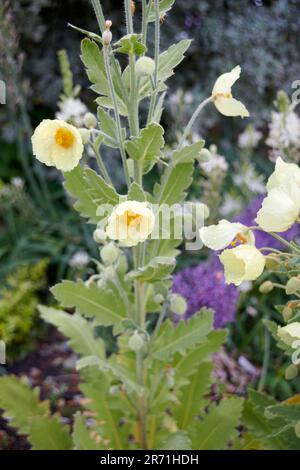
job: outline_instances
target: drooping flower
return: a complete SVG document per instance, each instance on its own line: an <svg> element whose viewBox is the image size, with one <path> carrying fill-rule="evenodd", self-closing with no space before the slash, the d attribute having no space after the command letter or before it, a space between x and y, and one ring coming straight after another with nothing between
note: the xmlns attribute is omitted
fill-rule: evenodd
<svg viewBox="0 0 300 470"><path fill-rule="evenodd" d="M206 227L200 228L200 237L204 245L214 250L221 250L228 247L231 243L233 247L236 242L247 243L253 245L255 242L254 234L249 228L239 223L233 223L226 221L228 220L222 219L217 225L213 225Z"/></svg>
<svg viewBox="0 0 300 470"><path fill-rule="evenodd" d="M153 211L148 207L147 203L135 201L126 201L116 206L113 211L108 220L108 224L106 230L106 234L109 238L120 241L125 246L134 246L141 242L145 241L153 230L155 222L155 217Z"/></svg>
<svg viewBox="0 0 300 470"><path fill-rule="evenodd" d="M32 137L33 152L37 159L48 166L54 166L58 169L64 171L69 171L77 166L82 156L84 148L81 136L77 128L61 120L49 120L47 119L42 121L36 129Z"/></svg>
<svg viewBox="0 0 300 470"><path fill-rule="evenodd" d="M277 333L280 339L285 343L290 346L292 346L293 342L297 340L300 340L300 323L298 322L293 322L283 327L278 327Z"/></svg>
<svg viewBox="0 0 300 470"><path fill-rule="evenodd" d="M233 98L231 93L231 89L233 85L238 79L240 76L241 70L240 66L236 66L230 72L222 74L216 81L212 91L212 98L214 103L216 107L220 113L226 116L233 116L248 117L249 113L245 106L239 101Z"/></svg>
<svg viewBox="0 0 300 470"><path fill-rule="evenodd" d="M285 163L280 156L276 160L275 169L269 178L267 184L267 190L269 191L273 189L281 186L282 184L287 183L288 185L292 182L295 182L300 188L300 170L299 166L293 163Z"/></svg>
<svg viewBox="0 0 300 470"><path fill-rule="evenodd" d="M267 232L284 232L291 228L298 218L300 210L300 187L293 181L287 182L283 185L270 190L267 196L263 201L261 209L258 212L255 220L260 227Z"/></svg>
<svg viewBox="0 0 300 470"><path fill-rule="evenodd" d="M225 249L219 257L224 267L225 280L228 284L232 283L238 286L244 281L249 281L256 280L263 272L265 265L265 258L259 250L255 246L247 245L240 245L232 249Z"/></svg>
<svg viewBox="0 0 300 470"><path fill-rule="evenodd" d="M218 257L215 256L211 259L201 263L197 266L184 269L175 275L173 279L173 292L181 295L187 300L187 310L183 318L189 318L195 313L203 307L211 308L215 311L214 322L214 326L218 329L227 323L233 321L236 313L239 296L239 292L235 286L225 284L223 270Z"/></svg>

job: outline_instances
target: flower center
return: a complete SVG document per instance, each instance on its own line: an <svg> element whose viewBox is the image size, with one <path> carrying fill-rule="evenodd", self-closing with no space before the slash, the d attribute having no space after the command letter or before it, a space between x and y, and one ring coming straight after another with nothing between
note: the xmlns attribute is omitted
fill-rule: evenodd
<svg viewBox="0 0 300 470"><path fill-rule="evenodd" d="M229 93L216 93L213 95L213 99L216 100L219 98L223 98L230 99L232 98L232 96L231 92L227 92Z"/></svg>
<svg viewBox="0 0 300 470"><path fill-rule="evenodd" d="M141 219L141 215L134 212L130 210L129 210L124 213L125 222L127 226L131 226L135 227L140 223Z"/></svg>
<svg viewBox="0 0 300 470"><path fill-rule="evenodd" d="M69 149L73 145L75 138L73 133L69 130L65 128L61 127L56 131L55 138L56 143L60 146L66 149Z"/></svg>
<svg viewBox="0 0 300 470"><path fill-rule="evenodd" d="M231 242L231 246L235 246L240 242L242 244L247 244L247 239L242 233L238 233L235 239Z"/></svg>

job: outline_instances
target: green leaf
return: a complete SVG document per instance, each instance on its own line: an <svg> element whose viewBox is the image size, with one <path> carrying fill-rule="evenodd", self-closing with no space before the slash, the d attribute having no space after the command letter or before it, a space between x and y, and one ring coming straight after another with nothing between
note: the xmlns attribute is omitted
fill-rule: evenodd
<svg viewBox="0 0 300 470"><path fill-rule="evenodd" d="M145 45L141 43L142 34L128 34L120 39L115 45L119 47L116 50L117 52L128 55L137 55L137 56L141 55L145 53L147 49Z"/></svg>
<svg viewBox="0 0 300 470"><path fill-rule="evenodd" d="M189 384L181 388L181 397L180 405L174 408L174 416L180 429L188 429L192 423L194 418L200 414L203 409L207 404L208 400L204 396L208 394L211 386L211 380L212 364L208 363L203 363L197 372L192 376Z"/></svg>
<svg viewBox="0 0 300 470"><path fill-rule="evenodd" d="M152 356L163 361L165 360L170 361L171 356L176 353L184 354L188 350L195 347L198 344L204 341L212 328L213 316L212 310L202 309L187 321L180 321L175 328L174 323L168 320L162 326L161 331L155 342L152 352Z"/></svg>
<svg viewBox="0 0 300 470"><path fill-rule="evenodd" d="M117 142L118 142L118 136L116 123L114 119L110 116L109 112L104 111L99 105L97 112L98 117L100 125L100 129L107 135L112 139ZM103 142L108 146L112 148L117 148L119 147L117 143L116 144L112 143L112 141L104 137ZM125 138L126 133L125 129L122 129L123 135Z"/></svg>
<svg viewBox="0 0 300 470"><path fill-rule="evenodd" d="M159 3L159 14L160 18L161 18L171 9L175 2L175 0L161 0ZM148 22L154 22L155 20L155 5L153 1L150 10L150 12L148 18Z"/></svg>
<svg viewBox="0 0 300 470"><path fill-rule="evenodd" d="M37 416L47 416L49 412L49 407L48 402L40 402L38 397L39 393L38 389L31 390L29 386L22 380L14 376L4 376L0 378L0 408L4 409L4 417L9 419L10 425L17 428L19 433L24 434L28 434L30 427L30 423L33 418Z"/></svg>
<svg viewBox="0 0 300 470"><path fill-rule="evenodd" d="M209 412L205 415L201 421L197 422L191 430L192 442L192 448L195 450L219 450L226 449L228 444L236 437L237 433L236 428L239 424L243 407L243 399L236 397L230 397L222 400L220 404L211 404L209 408Z"/></svg>
<svg viewBox="0 0 300 470"><path fill-rule="evenodd" d="M163 128L159 124L155 123L151 123L145 128L141 130L140 135L136 138L130 141L126 141L125 145L126 151L133 160L142 161L143 165L143 172L146 173L150 171L155 163L163 156L161 149L163 148L164 144L164 137L163 139L164 132Z"/></svg>
<svg viewBox="0 0 300 470"><path fill-rule="evenodd" d="M180 150L175 150L172 155L171 160L173 160L175 164L180 164L184 163L193 162L199 155L204 146L205 142L204 140L201 140L193 144L184 147Z"/></svg>
<svg viewBox="0 0 300 470"><path fill-rule="evenodd" d="M181 431L177 431L177 432L170 434L170 435L158 448L158 450L191 450L191 441L187 434L186 433Z"/></svg>
<svg viewBox="0 0 300 470"><path fill-rule="evenodd" d="M102 360L95 356L90 356L82 358L78 361L76 367L78 371L87 367L95 366L99 368L102 372L109 372L116 378L120 380L120 381L130 393L134 391L139 394L143 394L143 388L137 384L134 375L132 375L130 371L123 366L117 363L114 363L112 359L108 360Z"/></svg>
<svg viewBox="0 0 300 470"><path fill-rule="evenodd" d="M114 104L111 98L105 96L101 96L96 99L96 103L100 106L110 109L114 110ZM124 102L121 98L117 96L117 103L119 114L126 117L128 116L128 110Z"/></svg>
<svg viewBox="0 0 300 470"><path fill-rule="evenodd" d="M145 202L147 199L146 195L142 187L138 184L134 182L133 182L130 187L128 194L127 199L133 201Z"/></svg>
<svg viewBox="0 0 300 470"><path fill-rule="evenodd" d="M123 320L126 315L126 307L120 293L112 286L109 288L102 289L95 284L94 283L89 286L85 285L82 281L75 282L66 280L61 283L54 286L51 290L56 299L60 302L63 307L68 308L76 307L76 311L81 314L91 317L94 317L97 324L107 326L116 324Z"/></svg>
<svg viewBox="0 0 300 470"><path fill-rule="evenodd" d="M155 184L154 191L154 198L153 203L160 205L165 204L170 206L176 203L180 203L184 200L186 195L185 190L189 187L192 182L193 168L193 162L179 164L172 162L164 172L162 176L160 184Z"/></svg>
<svg viewBox="0 0 300 470"><path fill-rule="evenodd" d="M87 168L83 168L78 165L75 169L64 174L65 180L64 187L77 201L75 202L74 207L83 217L88 218L90 223L97 224L102 219L104 218L106 213L100 213L99 206L114 206L118 204L121 199L114 189L105 182L103 178L94 171Z"/></svg>
<svg viewBox="0 0 300 470"><path fill-rule="evenodd" d="M108 82L106 74L105 66L103 54L100 50L96 43L91 40L85 37L81 42L81 57L82 61L85 65L87 74L90 81L93 85L92 90L101 95L109 96L109 89Z"/></svg>
<svg viewBox="0 0 300 470"><path fill-rule="evenodd" d="M171 76L174 74L174 68L180 64L184 58L184 55L191 43L191 40L185 39L177 43L172 45L168 50L160 54L159 63L158 79L163 82L167 80Z"/></svg>
<svg viewBox="0 0 300 470"><path fill-rule="evenodd" d="M294 422L300 421L300 404L291 404L287 403L285 404L280 404L269 406L266 409L265 413L267 417L276 417L281 418L287 421Z"/></svg>
<svg viewBox="0 0 300 470"><path fill-rule="evenodd" d="M69 431L67 427L61 424L58 416L52 416L51 418L43 416L35 416L31 422L29 436L29 440L32 445L32 450L70 450L72 447L72 442L71 437Z"/></svg>
<svg viewBox="0 0 300 470"><path fill-rule="evenodd" d="M170 275L175 267L175 259L168 257L155 257L149 264L142 268L140 268L136 271L133 271L127 275L131 279L138 279L143 282L153 283L164 280L169 279Z"/></svg>
<svg viewBox="0 0 300 470"><path fill-rule="evenodd" d="M95 440L90 436L92 430L88 430L86 426L86 419L79 411L75 415L73 431L72 435L76 450L99 450L104 448L97 444Z"/></svg>
<svg viewBox="0 0 300 470"><path fill-rule="evenodd" d="M48 322L57 327L61 333L69 339L69 346L78 354L84 356L93 355L103 359L105 356L105 346L103 340L100 338L95 339L94 332L94 326L91 322L76 314L72 315L56 309L39 306L39 310L43 319Z"/></svg>

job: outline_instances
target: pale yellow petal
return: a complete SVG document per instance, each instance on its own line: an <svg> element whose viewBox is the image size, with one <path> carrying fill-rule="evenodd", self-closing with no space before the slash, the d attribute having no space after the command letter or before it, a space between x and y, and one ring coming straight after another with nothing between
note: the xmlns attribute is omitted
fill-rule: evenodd
<svg viewBox="0 0 300 470"><path fill-rule="evenodd" d="M239 101L233 98L227 98L220 96L222 97L217 97L214 101L214 103L219 112L224 115L230 117L239 116L243 118L249 116L249 113L246 107Z"/></svg>
<svg viewBox="0 0 300 470"><path fill-rule="evenodd" d="M238 65L231 70L231 72L225 73L218 77L218 78L215 83L213 88L212 95L219 94L227 94L231 92L231 88L235 82L239 79L241 71L241 67Z"/></svg>

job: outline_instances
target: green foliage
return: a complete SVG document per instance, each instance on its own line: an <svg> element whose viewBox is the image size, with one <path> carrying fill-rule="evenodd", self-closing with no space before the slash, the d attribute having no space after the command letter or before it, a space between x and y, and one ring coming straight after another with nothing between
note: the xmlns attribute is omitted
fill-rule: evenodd
<svg viewBox="0 0 300 470"><path fill-rule="evenodd" d="M38 293L46 285L46 271L48 260L43 260L35 265L22 267L11 274L4 280L4 284L0 290L0 339L6 342L8 361L10 361L26 354L32 347L39 334L37 318Z"/></svg>
<svg viewBox="0 0 300 470"><path fill-rule="evenodd" d="M100 444L97 444L95 440L91 436L91 431L87 429L86 424L86 418L79 412L75 414L74 419L73 435L72 435L76 450L97 450L101 449Z"/></svg>
<svg viewBox="0 0 300 470"><path fill-rule="evenodd" d="M142 36L138 34L128 34L119 40L116 44L117 48L116 51L122 54L131 55L136 55L138 56L144 54L147 50L144 44L141 43Z"/></svg>
<svg viewBox="0 0 300 470"><path fill-rule="evenodd" d="M171 10L171 9L175 2L175 0L160 0L159 5L159 12L160 18L163 18L166 13ZM150 15L149 13L148 21L151 22L155 21L155 6L153 2L150 9Z"/></svg>
<svg viewBox="0 0 300 470"><path fill-rule="evenodd" d="M73 83L73 76L67 52L65 49L62 49L58 51L58 57L60 68L61 73L63 80L63 85L64 97L67 98L72 97L73 93L74 84Z"/></svg>
<svg viewBox="0 0 300 470"><path fill-rule="evenodd" d="M29 440L32 445L32 450L70 450L72 447L72 442L70 434L68 429L66 426L62 426L59 416L52 416L49 420L49 416L36 416L31 419L30 424Z"/></svg>
<svg viewBox="0 0 300 470"><path fill-rule="evenodd" d="M143 282L154 283L164 280L168 279L175 267L175 259L168 257L157 257L153 258L151 262L143 268L139 268L138 271L133 271L129 274L130 278L134 279L138 279Z"/></svg>

